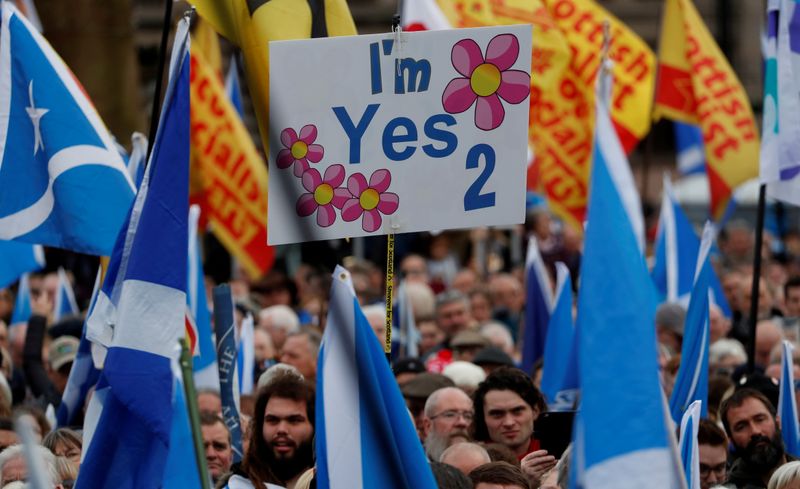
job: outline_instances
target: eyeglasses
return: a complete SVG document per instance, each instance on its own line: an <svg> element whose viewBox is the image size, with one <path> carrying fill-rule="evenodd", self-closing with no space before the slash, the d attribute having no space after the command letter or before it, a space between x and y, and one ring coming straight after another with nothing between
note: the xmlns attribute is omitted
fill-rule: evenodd
<svg viewBox="0 0 800 489"><path fill-rule="evenodd" d="M699 466L700 478L707 478L712 471L718 478L724 478L726 472L727 466L725 462L715 466L711 466L700 463Z"/></svg>
<svg viewBox="0 0 800 489"><path fill-rule="evenodd" d="M438 418L442 418L448 421L454 421L459 417L463 417L465 421L470 422L474 419L474 412L468 411L447 410L440 413L436 415L430 417L431 420Z"/></svg>

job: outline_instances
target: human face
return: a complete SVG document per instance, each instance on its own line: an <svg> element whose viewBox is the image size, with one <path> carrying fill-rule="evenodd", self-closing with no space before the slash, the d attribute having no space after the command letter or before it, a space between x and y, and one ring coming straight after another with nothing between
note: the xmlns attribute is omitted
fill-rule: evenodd
<svg viewBox="0 0 800 489"><path fill-rule="evenodd" d="M458 441L468 441L468 429L473 422L474 413L472 400L462 391L456 388L447 388L440 396L433 409L430 417L426 416L423 421L426 436L432 433L450 438L447 447Z"/></svg>
<svg viewBox="0 0 800 489"><path fill-rule="evenodd" d="M57 456L65 457L77 467L80 465L81 453L81 447L76 446L70 443L58 442L54 448L54 454Z"/></svg>
<svg viewBox="0 0 800 489"><path fill-rule="evenodd" d="M310 441L313 435L313 428L308 418L305 401L298 401L291 399L276 397L271 397L266 405L262 430L262 435L267 445L271 449L276 460L291 460L295 455L301 443Z"/></svg>
<svg viewBox="0 0 800 489"><path fill-rule="evenodd" d="M229 432L223 424L218 422L212 425L205 425L201 426L205 454L209 471L214 481L218 480L220 476L228 472L230 468L232 459L232 451L229 439Z"/></svg>
<svg viewBox="0 0 800 489"><path fill-rule="evenodd" d="M774 418L770 413L766 406L759 400L755 398L746 398L740 407L732 407L727 413L727 419L731 434L731 440L734 446L738 449L744 449L749 443L752 438L757 435L763 436L771 440L774 436L776 431L776 423Z"/></svg>
<svg viewBox="0 0 800 489"><path fill-rule="evenodd" d="M317 361L316 356L312 354L308 337L305 335L295 335L287 338L283 346L282 354L280 360L283 363L296 367L306 379L313 380L316 374L316 365Z"/></svg>
<svg viewBox="0 0 800 489"><path fill-rule="evenodd" d="M436 347L444 341L444 334L434 321L430 321L419 323L420 339L419 347L421 355L431 350Z"/></svg>
<svg viewBox="0 0 800 489"><path fill-rule="evenodd" d="M222 411L222 406L220 397L217 394L209 392L203 392L198 395L198 407L200 412L208 412L216 414L220 414Z"/></svg>
<svg viewBox="0 0 800 489"><path fill-rule="evenodd" d="M715 446L706 444L699 444L699 459L701 486L702 489L708 489L713 486L724 482L727 478L727 448L724 444Z"/></svg>
<svg viewBox="0 0 800 489"><path fill-rule="evenodd" d="M800 287L790 287L787 291L785 299L785 304L787 315L791 317L800 317Z"/></svg>
<svg viewBox="0 0 800 489"><path fill-rule="evenodd" d="M476 293L471 296L470 299L471 311L473 316L477 322L482 323L489 321L492 315L492 306L488 298L484 294Z"/></svg>
<svg viewBox="0 0 800 489"><path fill-rule="evenodd" d="M533 423L540 412L526 403L517 393L509 390L491 390L484 397L484 417L491 440L505 445L518 455L524 455L529 447L533 429Z"/></svg>
<svg viewBox="0 0 800 489"><path fill-rule="evenodd" d="M9 483L15 481L27 481L27 466L24 457L20 455L9 460L2 468L2 480L0 483L0 487L4 486Z"/></svg>
<svg viewBox="0 0 800 489"><path fill-rule="evenodd" d="M437 322L442 331L446 334L451 336L458 332L463 330L468 326L471 319L466 303L460 300L449 303L443 304L437 309Z"/></svg>

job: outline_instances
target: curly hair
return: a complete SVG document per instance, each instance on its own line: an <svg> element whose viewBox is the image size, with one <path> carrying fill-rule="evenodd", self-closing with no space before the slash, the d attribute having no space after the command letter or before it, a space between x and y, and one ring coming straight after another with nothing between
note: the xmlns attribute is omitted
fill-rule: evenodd
<svg viewBox="0 0 800 489"><path fill-rule="evenodd" d="M269 458L269 449L262 433L266 408L270 398L275 397L305 402L307 417L313 428L315 421L315 390L313 385L291 374L278 374L270 382L259 390L255 403L254 411L250 426L249 441L249 448L242 461L242 468L255 487L264 487L264 483L282 484L266 462Z"/></svg>
<svg viewBox="0 0 800 489"><path fill-rule="evenodd" d="M529 376L517 368L501 367L490 374L478 387L474 394L473 402L476 415L474 419L474 440L488 442L492 441L489 435L484 414L484 404L486 393L495 390L509 390L520 396L532 409L544 412L546 408L543 396L533 383Z"/></svg>

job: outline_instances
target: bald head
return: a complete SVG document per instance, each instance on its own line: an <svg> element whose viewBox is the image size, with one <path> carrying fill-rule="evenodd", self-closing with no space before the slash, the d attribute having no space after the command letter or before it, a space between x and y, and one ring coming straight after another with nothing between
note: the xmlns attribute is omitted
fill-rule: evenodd
<svg viewBox="0 0 800 489"><path fill-rule="evenodd" d="M452 445L443 452L440 458L440 462L453 466L466 475L467 475L474 469L480 466L491 462L491 459L487 451L481 446L475 443L463 442Z"/></svg>
<svg viewBox="0 0 800 489"><path fill-rule="evenodd" d="M773 320L768 319L758 321L756 328L755 355L755 363L763 367L769 366L770 355L775 346L779 344L783 337L781 329Z"/></svg>

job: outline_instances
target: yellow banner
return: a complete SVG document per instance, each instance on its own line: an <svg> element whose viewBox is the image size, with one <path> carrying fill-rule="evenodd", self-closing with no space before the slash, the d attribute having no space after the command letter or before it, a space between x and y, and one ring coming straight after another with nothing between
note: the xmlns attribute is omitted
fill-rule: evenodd
<svg viewBox="0 0 800 489"><path fill-rule="evenodd" d="M197 9L199 14L221 34L240 47L244 57L247 82L258 121L263 147L268 154L269 109L268 105L269 83L268 47L269 41L345 35L356 35L356 29L345 0L320 0L315 3L321 7L313 13L307 1L289 0L189 0Z"/></svg>
<svg viewBox="0 0 800 489"><path fill-rule="evenodd" d="M706 27L691 0L667 0L660 41L658 84L656 99L655 115L700 125L705 143L706 166L710 187L712 215L717 219L722 218L734 188L759 175L759 141L757 129L749 100L734 72Z"/></svg>
<svg viewBox="0 0 800 489"><path fill-rule="evenodd" d="M214 233L224 245L239 261L252 278L258 278L272 266L274 255L272 248L267 246L266 228L267 214L267 170L237 112L228 99L218 74L208 63L199 49L191 52L191 171L190 197L193 203L201 204L202 216L211 223Z"/></svg>

